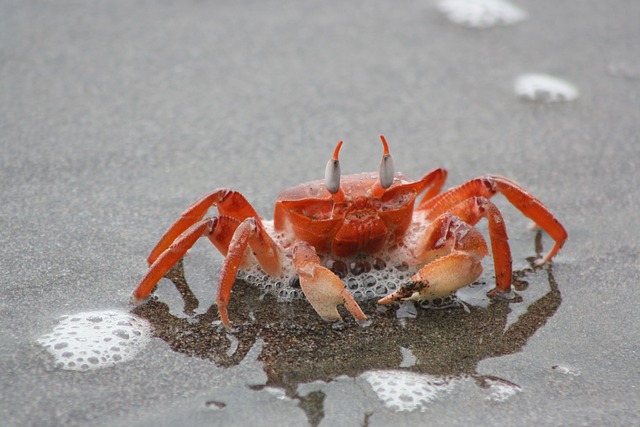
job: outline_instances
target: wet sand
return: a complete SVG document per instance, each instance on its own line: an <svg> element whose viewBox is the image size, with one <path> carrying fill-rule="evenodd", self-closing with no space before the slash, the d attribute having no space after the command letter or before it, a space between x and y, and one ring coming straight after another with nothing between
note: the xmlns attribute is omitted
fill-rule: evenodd
<svg viewBox="0 0 640 427"><path fill-rule="evenodd" d="M451 22L432 2L214 3L0 3L0 110L0 243L0 269L6 278L0 288L0 415L4 425L371 425L632 425L640 420L637 296L640 270L637 213L640 209L640 103L640 5L590 0L582 2L517 2L527 18L509 25L478 29ZM437 166L448 168L450 186L489 172L511 177L541 199L567 227L570 238L560 255L544 268L534 268L530 261L553 244L547 235L527 229L530 222L500 198L495 199L506 217L516 274L516 301L488 301L482 295L494 285L491 257L486 258L483 279L460 296L472 304L444 310L418 310L416 315L399 320L396 306L381 312L373 301L361 304L371 320L364 328L348 317L340 329L320 321L305 301L284 304L239 280L229 309L238 331L229 335L216 323L215 283L222 258L200 241L144 305L130 306L129 294L146 270L145 258L164 230L191 202L216 187L239 189L261 214L270 219L274 200L282 188L321 178L336 141L344 139L341 160L344 174L376 169L381 151L378 134L387 136L399 170L416 179ZM85 372L60 370L36 339L52 331L59 316L96 310L131 312L151 323L154 337L133 360ZM517 97L515 81L533 72L561 79L577 90L577 98L558 103L538 89L539 101Z"/></svg>

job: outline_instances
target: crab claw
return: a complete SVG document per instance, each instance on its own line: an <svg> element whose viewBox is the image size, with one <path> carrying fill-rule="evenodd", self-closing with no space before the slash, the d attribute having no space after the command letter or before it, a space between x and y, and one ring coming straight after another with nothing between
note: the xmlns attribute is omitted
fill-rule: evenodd
<svg viewBox="0 0 640 427"><path fill-rule="evenodd" d="M352 296L345 288L341 280L330 270L320 265L320 261L313 246L306 242L300 241L293 246L293 259L295 268L298 273L301 287L307 299L324 321L336 321L342 319L337 309L337 305L343 304L356 319L362 321L368 319Z"/></svg>
<svg viewBox="0 0 640 427"><path fill-rule="evenodd" d="M445 297L454 293L459 289L470 284L480 276L483 270L479 259L476 255L461 251L455 251L426 265L393 293L379 300L378 304L387 304L398 301L405 300L419 301Z"/></svg>

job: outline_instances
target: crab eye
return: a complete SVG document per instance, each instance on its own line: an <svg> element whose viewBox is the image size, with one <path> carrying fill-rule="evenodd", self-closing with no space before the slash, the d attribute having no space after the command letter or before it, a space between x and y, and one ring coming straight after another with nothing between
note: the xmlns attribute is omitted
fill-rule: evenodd
<svg viewBox="0 0 640 427"><path fill-rule="evenodd" d="M386 139L381 135L380 137L382 141L384 147L384 151L383 156L380 163L379 172L379 176L380 186L385 189L389 188L392 184L394 179L395 171L393 158L390 153Z"/></svg>
<svg viewBox="0 0 640 427"><path fill-rule="evenodd" d="M341 147L344 141L340 141L337 145L334 152L333 156L327 163L325 171L325 185L328 191L332 194L336 194L340 189L340 166L338 158L338 154Z"/></svg>

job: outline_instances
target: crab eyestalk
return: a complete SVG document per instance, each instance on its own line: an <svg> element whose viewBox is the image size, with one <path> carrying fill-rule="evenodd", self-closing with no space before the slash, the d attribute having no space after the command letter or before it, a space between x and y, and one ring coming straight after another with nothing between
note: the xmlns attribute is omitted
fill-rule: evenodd
<svg viewBox="0 0 640 427"><path fill-rule="evenodd" d="M382 158L380 163L379 170L379 175L378 180L379 184L382 189L386 189L390 187L394 180L395 171L394 162L392 155L390 154L388 145L386 140L384 136L380 135L381 140L383 144L384 150Z"/></svg>
<svg viewBox="0 0 640 427"><path fill-rule="evenodd" d="M340 149L344 141L340 141L335 148L333 156L327 163L325 171L325 185L328 191L335 197L340 197L342 193L340 185L340 166L338 157Z"/></svg>

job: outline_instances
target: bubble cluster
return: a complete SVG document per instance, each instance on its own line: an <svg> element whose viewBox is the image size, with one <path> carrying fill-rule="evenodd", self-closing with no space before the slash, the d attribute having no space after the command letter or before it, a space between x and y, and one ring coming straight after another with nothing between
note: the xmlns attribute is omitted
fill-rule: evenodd
<svg viewBox="0 0 640 427"><path fill-rule="evenodd" d="M442 0L437 5L438 10L452 22L464 26L472 28L489 28L499 26L510 25L518 23L528 18L527 13L523 10L503 0Z"/></svg>
<svg viewBox="0 0 640 427"><path fill-rule="evenodd" d="M401 250L394 252L386 251L370 256L359 256L351 258L343 258L327 256L321 256L321 265L333 271L342 281L347 289L353 296L356 301L362 301L381 298L393 292L410 279L419 270L403 260L410 256ZM272 238L286 251L282 259L283 276L279 277L267 276L257 264L247 269L238 271L238 278L259 287L266 293L274 295L281 301L286 302L304 297L297 274L294 268L290 251L291 245L284 236L274 231L272 221L263 221L265 228ZM413 245L415 240L424 233L424 227L418 220L407 233L405 238L409 246ZM442 299L444 303L436 304L439 308L454 305L449 299ZM431 308L430 304L426 303L422 306Z"/></svg>
<svg viewBox="0 0 640 427"><path fill-rule="evenodd" d="M564 80L546 74L532 73L519 76L515 81L514 86L514 90L517 96L523 99L530 101L549 103L558 102L563 102L575 100L579 95L578 89L570 83Z"/></svg>
<svg viewBox="0 0 640 427"><path fill-rule="evenodd" d="M362 375L362 376L370 385L379 398L389 410L398 412L403 411L425 411L429 403L453 391L455 383L449 380L411 372L398 370L393 370L389 371L369 371Z"/></svg>
<svg viewBox="0 0 640 427"><path fill-rule="evenodd" d="M55 357L56 366L68 370L84 371L108 367L132 359L148 342L150 335L150 327L146 321L126 313L115 311L94 311L62 316L53 331L38 338L37 342Z"/></svg>
<svg viewBox="0 0 640 427"><path fill-rule="evenodd" d="M384 297L395 290L403 283L407 281L417 270L402 262L393 262L390 254L381 253L373 257L341 258L326 257L321 259L321 264L335 273L343 282L346 288L354 297L358 301ZM258 265L239 273L238 277L259 287L267 293L275 295L282 301L289 301L304 297L302 292L297 274L290 259L286 258L284 268L284 276L276 278L267 276Z"/></svg>
<svg viewBox="0 0 640 427"><path fill-rule="evenodd" d="M469 383L479 385L477 396L485 400L495 402L504 402L522 391L521 387L507 380L492 376L484 376L474 375L462 377L439 377L402 370L376 370L366 372L359 377L368 382L374 392L387 409L396 412L411 412L415 411L424 412L428 409L428 405L453 393L457 389L466 389ZM415 358L410 352L402 348L404 360L406 351L413 359L408 361L410 365L415 363Z"/></svg>

